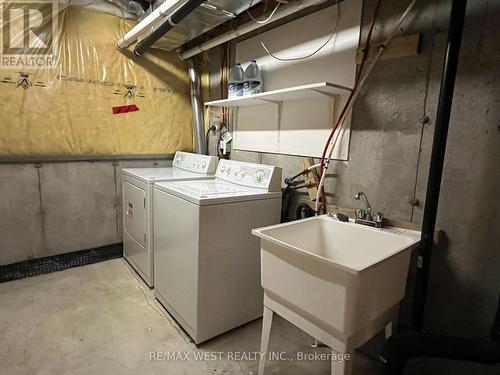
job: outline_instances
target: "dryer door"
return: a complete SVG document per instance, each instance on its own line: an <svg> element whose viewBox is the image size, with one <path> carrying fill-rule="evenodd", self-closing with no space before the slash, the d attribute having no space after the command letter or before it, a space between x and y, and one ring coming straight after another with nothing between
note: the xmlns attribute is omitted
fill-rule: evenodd
<svg viewBox="0 0 500 375"><path fill-rule="evenodd" d="M146 231L145 224L145 191L142 189L126 181L124 183L124 227L128 234L134 238L141 246L145 247L145 235Z"/></svg>

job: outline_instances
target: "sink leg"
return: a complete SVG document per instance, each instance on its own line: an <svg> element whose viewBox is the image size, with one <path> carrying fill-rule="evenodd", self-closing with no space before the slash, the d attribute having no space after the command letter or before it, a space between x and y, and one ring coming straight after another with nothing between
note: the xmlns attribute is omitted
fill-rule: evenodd
<svg viewBox="0 0 500 375"><path fill-rule="evenodd" d="M348 359L344 358L340 361L335 358L335 356L337 352L333 351L332 350L333 358L332 356L331 367L331 375L351 375L352 371L353 352L347 352L347 351L342 355L347 356L348 353L349 355Z"/></svg>
<svg viewBox="0 0 500 375"><path fill-rule="evenodd" d="M266 361L267 354L271 328L273 315L273 311L264 305L263 314L263 318L261 338L261 345L260 349L261 357L259 362L258 375L264 375L264 369Z"/></svg>
<svg viewBox="0 0 500 375"><path fill-rule="evenodd" d="M310 337L310 342L309 346L312 348L318 348L320 344L318 340L315 338L311 336Z"/></svg>
<svg viewBox="0 0 500 375"><path fill-rule="evenodd" d="M385 327L385 339L387 339L393 335L397 332L398 322L399 312L397 308L393 315L392 319Z"/></svg>
<svg viewBox="0 0 500 375"><path fill-rule="evenodd" d="M394 326L392 321L385 326L385 339L386 339L390 338L393 334L393 326Z"/></svg>

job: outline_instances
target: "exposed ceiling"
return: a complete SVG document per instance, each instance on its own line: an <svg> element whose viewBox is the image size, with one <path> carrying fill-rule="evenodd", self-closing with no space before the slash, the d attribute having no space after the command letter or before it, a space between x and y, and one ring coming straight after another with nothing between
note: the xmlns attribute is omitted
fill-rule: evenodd
<svg viewBox="0 0 500 375"><path fill-rule="evenodd" d="M206 0L203 4L190 14L155 43L153 47L169 50L173 50L204 33L227 21L232 19L252 6L260 2L260 0Z"/></svg>
<svg viewBox="0 0 500 375"><path fill-rule="evenodd" d="M253 6L261 2L261 0L207 0L178 24L176 25L154 44L153 47L169 50L174 50L189 41L225 22L234 18L241 13ZM82 6L117 16L140 21L160 5L162 4L164 0L108 0L104 1L100 0L59 0L67 5ZM143 35L140 39L147 35Z"/></svg>

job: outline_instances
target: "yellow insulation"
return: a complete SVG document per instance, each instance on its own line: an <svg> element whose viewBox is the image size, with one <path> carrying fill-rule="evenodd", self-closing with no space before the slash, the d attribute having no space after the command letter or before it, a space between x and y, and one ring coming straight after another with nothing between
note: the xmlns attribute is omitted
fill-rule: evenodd
<svg viewBox="0 0 500 375"><path fill-rule="evenodd" d="M172 52L154 50L140 57L135 57L132 51L119 52L115 46L115 41L135 24L112 15L71 6L60 9L58 19L58 37L55 69L36 69L20 66L8 69L0 68L0 157L137 155L171 153L177 150L191 150L193 146L192 119L187 70L185 64ZM112 107L135 104L140 111L118 114L112 114Z"/></svg>

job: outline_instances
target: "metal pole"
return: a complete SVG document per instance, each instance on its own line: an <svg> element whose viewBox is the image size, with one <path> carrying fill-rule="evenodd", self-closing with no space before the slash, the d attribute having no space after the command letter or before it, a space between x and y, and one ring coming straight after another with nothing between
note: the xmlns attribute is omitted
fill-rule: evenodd
<svg viewBox="0 0 500 375"><path fill-rule="evenodd" d="M201 101L201 88L199 74L195 66L193 59L187 61L190 84L190 89L192 109L193 119L193 127L195 143L195 152L199 154L207 154L207 147L205 137L205 131L203 117L203 113Z"/></svg>
<svg viewBox="0 0 500 375"><path fill-rule="evenodd" d="M436 219L447 139L457 69L466 9L467 0L453 0L451 10L446 49L437 112L429 172L421 236L421 243L418 260L418 266L412 314L412 323L416 329L422 330L423 322L432 250Z"/></svg>

